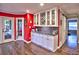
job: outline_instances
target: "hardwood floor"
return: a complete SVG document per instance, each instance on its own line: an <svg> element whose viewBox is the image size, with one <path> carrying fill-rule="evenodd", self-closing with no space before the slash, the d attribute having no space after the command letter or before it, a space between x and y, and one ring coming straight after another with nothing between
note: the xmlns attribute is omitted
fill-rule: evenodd
<svg viewBox="0 0 79 59"><path fill-rule="evenodd" d="M38 46L32 43L28 44L27 44L24 42L20 40L20 41L11 42L2 44L0 44L0 55L78 55L79 53L79 45L77 48L73 49L69 48L65 45L62 46L64 47L62 47L58 50L56 52L52 52Z"/></svg>

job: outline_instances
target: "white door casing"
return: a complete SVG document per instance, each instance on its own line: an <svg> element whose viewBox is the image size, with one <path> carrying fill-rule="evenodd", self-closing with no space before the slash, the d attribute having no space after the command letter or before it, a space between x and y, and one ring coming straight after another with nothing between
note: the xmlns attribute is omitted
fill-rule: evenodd
<svg viewBox="0 0 79 59"><path fill-rule="evenodd" d="M24 18L16 18L16 40L24 40ZM22 20L22 37L19 37L18 34L18 21L19 19Z"/></svg>

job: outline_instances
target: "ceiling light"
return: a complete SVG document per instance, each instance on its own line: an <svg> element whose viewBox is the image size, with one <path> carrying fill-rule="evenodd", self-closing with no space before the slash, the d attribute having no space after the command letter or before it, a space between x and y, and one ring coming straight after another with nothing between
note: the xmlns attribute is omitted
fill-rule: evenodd
<svg viewBox="0 0 79 59"><path fill-rule="evenodd" d="M40 6L44 6L44 3L40 3Z"/></svg>
<svg viewBox="0 0 79 59"><path fill-rule="evenodd" d="M27 10L25 11L28 13L31 11Z"/></svg>

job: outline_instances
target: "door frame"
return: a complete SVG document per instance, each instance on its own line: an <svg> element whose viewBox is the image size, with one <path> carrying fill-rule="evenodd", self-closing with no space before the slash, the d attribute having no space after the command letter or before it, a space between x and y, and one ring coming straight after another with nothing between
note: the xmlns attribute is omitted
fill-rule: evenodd
<svg viewBox="0 0 79 59"><path fill-rule="evenodd" d="M2 41L0 43L4 43L12 41L14 41L14 18L12 17L8 17L4 16L6 17L2 17ZM4 31L4 25L5 27L4 22L5 19L13 21L12 22L12 38L10 39L5 40L4 37L5 39L4 34L5 34Z"/></svg>
<svg viewBox="0 0 79 59"><path fill-rule="evenodd" d="M16 40L24 40L24 18L23 17L20 17L16 18ZM18 21L19 19L22 20L22 39L19 39L18 36Z"/></svg>
<svg viewBox="0 0 79 59"><path fill-rule="evenodd" d="M68 38L68 33L69 29L68 31L69 27L69 21L68 20L76 20L77 22L77 45L79 43L78 40L79 39L78 34L79 36L78 30L79 30L78 26L79 26L78 22L79 22L78 18L71 18L67 19L67 24L66 23L67 27L67 36ZM67 39L66 40L67 42Z"/></svg>

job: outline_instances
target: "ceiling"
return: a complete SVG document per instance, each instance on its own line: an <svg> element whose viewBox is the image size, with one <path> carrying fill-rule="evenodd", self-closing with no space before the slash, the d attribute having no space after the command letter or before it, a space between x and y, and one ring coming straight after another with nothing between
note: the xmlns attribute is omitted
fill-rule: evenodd
<svg viewBox="0 0 79 59"><path fill-rule="evenodd" d="M50 9L56 7L58 7L62 9L66 15L70 15L79 14L79 3L45 3L45 5L41 7L40 4L41 3L0 3L0 12L5 12L19 14L25 14L27 9L28 10L31 11L29 12L33 14L38 12Z"/></svg>

